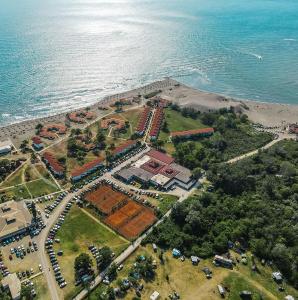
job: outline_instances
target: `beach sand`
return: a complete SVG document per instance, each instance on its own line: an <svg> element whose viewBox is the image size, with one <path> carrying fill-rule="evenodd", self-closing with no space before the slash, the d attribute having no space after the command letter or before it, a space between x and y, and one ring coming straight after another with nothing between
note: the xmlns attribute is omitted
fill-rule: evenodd
<svg viewBox="0 0 298 300"><path fill-rule="evenodd" d="M165 98L178 103L183 106L190 106L202 111L213 111L222 108L228 108L232 106L247 115L252 122L261 124L267 127L283 127L288 124L298 122L298 105L294 105L278 104L235 99L222 95L197 90L180 83L172 79L166 78L166 79L154 82L148 85L127 92L106 97L100 100L96 104L89 106L90 111L94 112L97 118L104 116L104 111L99 110L98 107L104 105L108 105L118 99L131 97L141 95L145 95L151 92L159 90L162 92L159 95ZM17 148L24 139L30 139L35 133L35 128L38 123L44 124L51 123L65 123L67 112L52 116L25 121L0 128L0 141L10 139ZM71 126L79 127L77 124Z"/></svg>

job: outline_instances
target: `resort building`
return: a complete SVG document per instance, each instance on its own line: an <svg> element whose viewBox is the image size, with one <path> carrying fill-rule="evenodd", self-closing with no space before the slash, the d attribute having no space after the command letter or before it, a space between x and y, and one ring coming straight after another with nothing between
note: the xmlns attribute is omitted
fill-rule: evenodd
<svg viewBox="0 0 298 300"><path fill-rule="evenodd" d="M12 300L17 300L21 299L21 282L16 273L12 273L14 274L10 274L3 278L1 282L4 290L9 290L10 294Z"/></svg>
<svg viewBox="0 0 298 300"><path fill-rule="evenodd" d="M289 127L288 132L291 134L298 134L298 124L290 124Z"/></svg>
<svg viewBox="0 0 298 300"><path fill-rule="evenodd" d="M149 184L161 189L168 190L177 187L177 186L185 190L189 190L197 181L194 179L190 170L180 165L175 163L173 158L161 152L155 150L151 150L143 156L137 161L129 167L121 169L121 170L115 173L115 177L129 184L134 181L136 181L142 184Z"/></svg>
<svg viewBox="0 0 298 300"><path fill-rule="evenodd" d="M136 129L136 134L140 135L138 136L143 136L145 133L149 123L151 115L151 108L149 107L145 107L144 110L143 110Z"/></svg>
<svg viewBox="0 0 298 300"><path fill-rule="evenodd" d="M82 110L77 112L72 112L68 114L68 119L73 122L81 124L86 123L86 119L89 120L93 119L95 115L94 113L86 110Z"/></svg>
<svg viewBox="0 0 298 300"><path fill-rule="evenodd" d="M2 141L4 142L0 142L0 155L7 154L11 152L13 148L12 145L13 144L9 141Z"/></svg>
<svg viewBox="0 0 298 300"><path fill-rule="evenodd" d="M31 226L31 222L32 218L30 213L26 205L23 201L16 201L12 200L7 202L0 204L0 241L10 238L14 236L28 232Z"/></svg>
<svg viewBox="0 0 298 300"><path fill-rule="evenodd" d="M158 107L155 112L154 114L152 123L149 135L151 140L156 140L158 137L162 123L164 119L164 112L162 107Z"/></svg>
<svg viewBox="0 0 298 300"><path fill-rule="evenodd" d="M104 129L108 129L111 125L114 128L119 130L125 127L125 120L120 118L112 117L110 118L106 118L101 120L101 128Z"/></svg>
<svg viewBox="0 0 298 300"><path fill-rule="evenodd" d="M71 180L74 182L78 181L87 176L91 174L97 170L104 166L104 163L103 165L104 159L102 158L98 158L85 164L75 169L71 172Z"/></svg>
<svg viewBox="0 0 298 300"><path fill-rule="evenodd" d="M210 136L214 133L214 129L212 128L203 128L199 129L196 129L184 131L180 131L172 132L171 134L171 138L188 139L194 137L206 137Z"/></svg>
<svg viewBox="0 0 298 300"><path fill-rule="evenodd" d="M41 140L38 136L34 136L32 139L32 147L37 151L41 151L39 150L43 149L44 146Z"/></svg>
<svg viewBox="0 0 298 300"><path fill-rule="evenodd" d="M60 124L50 124L43 126L41 130L40 131L39 136L44 138L52 140L56 138L57 136L57 134L62 135L66 133L67 129L68 128L64 125Z"/></svg>
<svg viewBox="0 0 298 300"><path fill-rule="evenodd" d="M120 145L113 150L111 154L114 159L116 159L120 157L121 155L125 155L127 153L131 150L137 147L138 143L137 141L133 140L127 140L126 142Z"/></svg>
<svg viewBox="0 0 298 300"><path fill-rule="evenodd" d="M61 164L55 157L52 153L48 152L45 152L42 157L43 161L44 161L48 168L56 177L60 178L64 176L64 168Z"/></svg>

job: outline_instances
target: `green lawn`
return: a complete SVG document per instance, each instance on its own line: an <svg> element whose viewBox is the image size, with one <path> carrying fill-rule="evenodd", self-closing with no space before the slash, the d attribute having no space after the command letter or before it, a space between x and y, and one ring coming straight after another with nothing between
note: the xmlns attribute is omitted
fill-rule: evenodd
<svg viewBox="0 0 298 300"><path fill-rule="evenodd" d="M0 191L0 198L2 195L9 199L13 199L17 200L24 199L30 199L31 197L26 188L24 184L4 190Z"/></svg>
<svg viewBox="0 0 298 300"><path fill-rule="evenodd" d="M24 171L26 167L26 164L25 164L20 168L6 180L0 185L0 188L15 186L15 185L23 183L22 179Z"/></svg>
<svg viewBox="0 0 298 300"><path fill-rule="evenodd" d="M181 113L176 111L169 108L168 107L165 111L165 118L168 124L168 127L170 132L177 131L188 130L202 128L207 127L198 119L193 119L189 117L184 117Z"/></svg>
<svg viewBox="0 0 298 300"><path fill-rule="evenodd" d="M164 215L178 199L178 197L173 195L162 194L161 197L164 199L160 200L159 201L159 205L158 205L160 210Z"/></svg>
<svg viewBox="0 0 298 300"><path fill-rule="evenodd" d="M74 259L81 253L87 253L91 254L88 249L88 245L93 244L99 247L106 246L110 247L116 254L120 253L129 245L128 241L124 239L102 224L96 221L86 214L78 207L74 206L69 213L60 231L58 232L57 237L61 240L60 244L55 244L55 250L64 250L64 256L58 258L62 273L68 283L67 287L63 289L64 295L64 299L70 299L81 287L74 287Z"/></svg>
<svg viewBox="0 0 298 300"><path fill-rule="evenodd" d="M124 119L129 121L133 131L134 132L138 124L142 110L143 109L134 109L136 110L132 110L124 112L120 114Z"/></svg>
<svg viewBox="0 0 298 300"><path fill-rule="evenodd" d="M59 191L59 189L55 182L51 179L46 181L44 179L40 179L30 182L26 183L26 185L33 197L37 197Z"/></svg>

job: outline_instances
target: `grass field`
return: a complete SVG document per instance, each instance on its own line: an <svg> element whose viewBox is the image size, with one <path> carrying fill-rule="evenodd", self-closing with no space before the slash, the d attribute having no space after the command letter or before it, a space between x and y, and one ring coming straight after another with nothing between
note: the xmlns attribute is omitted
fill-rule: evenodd
<svg viewBox="0 0 298 300"><path fill-rule="evenodd" d="M77 207L73 207L66 218L65 222L56 237L61 240L60 244L55 244L55 250L64 250L64 256L58 258L62 273L68 283L67 287L63 290L65 299L70 299L80 287L75 288L74 284L74 259L81 253L90 253L88 249L88 245L93 244L99 247L108 246L117 254L123 251L128 246L128 242L109 229L98 221L90 217Z"/></svg>
<svg viewBox="0 0 298 300"><path fill-rule="evenodd" d="M169 133L164 133L166 132L161 131L159 135L159 139L165 142L164 147L167 153L172 154L175 152L175 148L173 144L169 142L170 132L188 130L202 128L206 127L207 126L203 125L199 119L193 119L189 117L184 117L181 113L176 111L169 108L168 108L166 109L165 110L165 119L168 125Z"/></svg>
<svg viewBox="0 0 298 300"><path fill-rule="evenodd" d="M8 198L19 200L17 199L30 199L31 197L25 185L23 184L18 186L9 188L4 190L0 190L0 198L2 195Z"/></svg>
<svg viewBox="0 0 298 300"><path fill-rule="evenodd" d="M129 121L133 132L132 133L134 132L138 124L142 110L143 109L134 109L136 110L132 110L124 112L120 114L124 119Z"/></svg>
<svg viewBox="0 0 298 300"><path fill-rule="evenodd" d="M162 214L165 214L178 199L178 197L174 195L162 194L160 194L160 196L162 199L162 200L150 197L148 197L148 201L155 206L159 208Z"/></svg>
<svg viewBox="0 0 298 300"><path fill-rule="evenodd" d="M201 261L198 266L193 266L188 258L184 263L178 259L174 259L168 250L164 255L165 262L162 266L158 257L158 253L153 253L151 245L145 247L141 247L124 263L124 267L118 274L119 279L127 278L129 271L137 256L142 255L152 256L157 262L158 266L154 280L147 282L141 281L144 285L144 289L142 293L142 299L149 299L150 295L155 291L160 292L160 299L168 299L168 295L174 291L178 292L182 299L191 300L195 299L202 300L213 300L222 299L217 290L217 285L220 284L229 290L226 295L225 299L232 300L240 300L239 292L243 290L248 290L253 292L253 299L274 300L283 299L288 293L296 297L298 292L285 284L286 291L282 293L277 290L277 286L271 278L271 271L269 267L260 267L260 274L256 273L254 275L250 274L250 263L246 266L239 264L232 270L214 267L211 259ZM106 286L100 285L90 296L90 300L95 300L99 298L99 294L106 290ZM208 281L201 269L207 265L213 272L213 278ZM132 300L136 296L134 290L130 289L124 298L128 300ZM113 287L117 285L114 280ZM259 298L261 294L263 298Z"/></svg>
<svg viewBox="0 0 298 300"><path fill-rule="evenodd" d="M23 183L23 175L26 168L26 164L25 164L22 166L6 180L0 185L0 189L2 188L14 186L19 184Z"/></svg>
<svg viewBox="0 0 298 300"><path fill-rule="evenodd" d="M49 300L51 299L47 284L45 279L43 275L40 275L40 276L34 278L32 281L34 283L34 287L37 294L35 299L38 300Z"/></svg>
<svg viewBox="0 0 298 300"><path fill-rule="evenodd" d="M59 189L55 182L53 180L49 180L40 179L26 183L26 185L32 195L33 198L38 197L42 195L46 195L51 193L59 191Z"/></svg>

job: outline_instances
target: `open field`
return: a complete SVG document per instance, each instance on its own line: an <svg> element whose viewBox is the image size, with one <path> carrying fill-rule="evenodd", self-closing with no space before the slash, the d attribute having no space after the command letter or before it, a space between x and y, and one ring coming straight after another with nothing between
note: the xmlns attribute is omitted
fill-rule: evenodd
<svg viewBox="0 0 298 300"><path fill-rule="evenodd" d="M178 197L174 195L164 194L159 194L160 196L160 198L158 199L150 197L148 197L148 201L155 206L159 208L162 214L165 214L178 199ZM162 197L162 201L161 199Z"/></svg>
<svg viewBox="0 0 298 300"><path fill-rule="evenodd" d="M124 119L129 121L131 126L132 132L132 134L135 130L138 124L140 117L140 115L142 111L142 109L134 109L136 110L132 110L124 112L123 112L120 114Z"/></svg>
<svg viewBox="0 0 298 300"><path fill-rule="evenodd" d="M51 299L47 284L45 279L43 275L42 274L36 277L31 280L34 284L34 288L37 294L35 299L38 300L49 300Z"/></svg>
<svg viewBox="0 0 298 300"><path fill-rule="evenodd" d="M23 184L17 186L8 188L6 189L0 190L0 197L3 196L7 197L6 198L19 200L20 199L27 199L31 198L31 196L28 191L25 185Z"/></svg>
<svg viewBox="0 0 298 300"><path fill-rule="evenodd" d="M68 284L66 288L63 289L65 299L70 299L81 287L74 287L74 259L81 253L89 253L88 245L93 244L98 247L107 246L111 248L116 254L116 255L120 253L127 247L129 243L104 225L100 223L100 221L90 217L79 208L77 207L73 207L67 216L63 225L57 235L61 242L54 247L56 251L63 250L64 254L62 257L58 257L59 263L61 267L61 271Z"/></svg>
<svg viewBox="0 0 298 300"><path fill-rule="evenodd" d="M0 189L7 187L10 187L23 183L23 178L24 172L26 168L26 163L24 164L12 174L3 181L0 185Z"/></svg>
<svg viewBox="0 0 298 300"><path fill-rule="evenodd" d="M48 180L41 179L37 180L26 183L27 187L32 195L33 198L52 193L59 191L59 189L55 182L52 180Z"/></svg>
<svg viewBox="0 0 298 300"><path fill-rule="evenodd" d="M253 292L253 300L261 299L259 295L263 296L262 300L275 300L284 299L285 295L290 294L297 298L298 292L285 284L286 291L281 293L277 290L277 286L271 278L271 269L268 267L260 267L260 273L249 274L251 271L250 265L246 265L239 264L232 270L216 267L212 263L212 259L205 260L201 260L198 266L193 266L188 258L183 262L179 259L174 259L169 251L165 252L164 257L164 264L161 264L158 253L153 252L151 245L145 247L141 247L125 261L124 267L118 274L117 280L113 282L112 286L116 288L118 279L123 279L128 277L129 271L138 256L143 255L152 257L157 263L156 275L152 281L144 281L142 278L139 282L144 284L144 289L142 292L142 299L148 299L154 291L158 291L161 295L160 299L168 299L168 295L175 291L180 294L181 299L191 300L195 299L202 300L217 300L222 299L217 290L217 285L220 284L229 289L225 298L229 300L240 300L239 292L243 290L248 290ZM95 291L91 293L90 298L92 300L98 299L98 295L107 289L102 283ZM202 270L203 267L207 267L213 271L213 278L208 280ZM134 289L130 288L123 299L132 300L136 295Z"/></svg>

